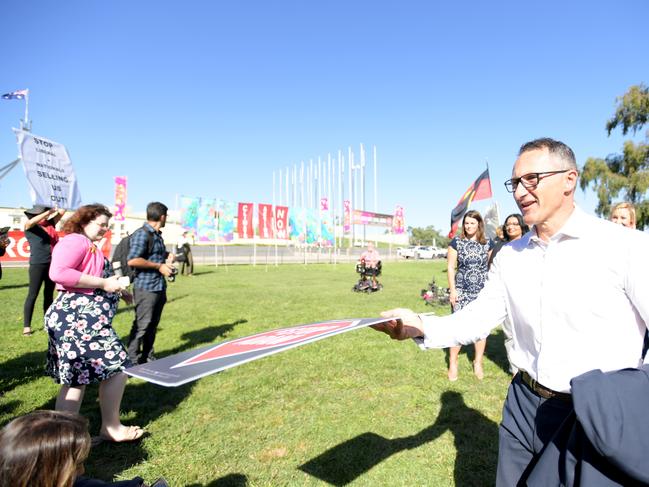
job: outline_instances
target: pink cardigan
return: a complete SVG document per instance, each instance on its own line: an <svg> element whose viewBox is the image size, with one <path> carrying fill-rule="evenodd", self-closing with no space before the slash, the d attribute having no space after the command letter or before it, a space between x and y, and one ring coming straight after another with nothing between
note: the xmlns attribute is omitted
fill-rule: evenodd
<svg viewBox="0 0 649 487"><path fill-rule="evenodd" d="M103 273L104 263L104 255L85 235L74 233L67 235L60 240L53 250L49 273L50 278L57 284L56 289L85 294L93 294L94 288L77 288L73 287L79 282L82 273L84 274L101 277Z"/></svg>

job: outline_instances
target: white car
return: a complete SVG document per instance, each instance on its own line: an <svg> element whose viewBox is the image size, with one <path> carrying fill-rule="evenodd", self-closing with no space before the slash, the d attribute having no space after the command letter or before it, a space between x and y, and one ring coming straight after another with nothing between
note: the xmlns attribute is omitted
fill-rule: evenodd
<svg viewBox="0 0 649 487"><path fill-rule="evenodd" d="M404 248L402 247L396 249L397 256L402 257L406 259L413 258L415 258L415 251L416 247L415 246L412 246Z"/></svg>
<svg viewBox="0 0 649 487"><path fill-rule="evenodd" d="M416 251L416 258L421 259L429 259L442 258L446 258L447 253L447 249L442 249L432 246L427 247L418 247Z"/></svg>

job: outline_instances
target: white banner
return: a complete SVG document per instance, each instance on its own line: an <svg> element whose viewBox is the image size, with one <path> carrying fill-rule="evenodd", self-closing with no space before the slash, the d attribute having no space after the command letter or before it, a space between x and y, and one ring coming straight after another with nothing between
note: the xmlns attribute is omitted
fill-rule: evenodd
<svg viewBox="0 0 649 487"><path fill-rule="evenodd" d="M25 131L14 129L18 140L19 152L30 189L31 198L34 204L69 209L76 209L81 203L81 198L77 183L76 176L66 148L61 144L42 137L37 136Z"/></svg>

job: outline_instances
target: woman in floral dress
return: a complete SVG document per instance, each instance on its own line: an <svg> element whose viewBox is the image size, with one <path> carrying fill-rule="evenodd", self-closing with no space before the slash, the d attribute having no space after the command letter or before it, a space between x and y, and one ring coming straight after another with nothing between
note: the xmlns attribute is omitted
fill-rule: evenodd
<svg viewBox="0 0 649 487"><path fill-rule="evenodd" d="M452 239L449 245L447 260L447 272L450 291L450 301L454 311L460 310L474 300L482 289L487 278L488 262L492 247L491 241L485 237L484 222L479 212L470 209L463 218L462 230L460 236ZM482 379L484 375L482 362L486 344L486 338L475 343L475 358L473 364L474 373L478 379ZM450 347L448 379L454 382L458 377L458 358L461 347Z"/></svg>
<svg viewBox="0 0 649 487"><path fill-rule="evenodd" d="M59 293L45 315L45 325L49 338L47 361L47 371L62 387L56 401L56 410L79 412L86 385L99 382L99 398L102 422L99 438L114 442L135 441L144 434L140 427L122 425L119 416L119 409L127 378L123 371L130 363L124 346L111 325L120 296L129 301L131 295L126 293L97 245L107 231L111 213L104 205L95 204L80 207L66 223L63 229L67 234L54 249L50 269L50 277L57 285Z"/></svg>

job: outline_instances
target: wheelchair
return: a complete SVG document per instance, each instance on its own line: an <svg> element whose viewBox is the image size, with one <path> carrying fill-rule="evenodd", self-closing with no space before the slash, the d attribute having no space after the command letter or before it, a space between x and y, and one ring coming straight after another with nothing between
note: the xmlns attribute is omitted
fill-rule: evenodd
<svg viewBox="0 0 649 487"><path fill-rule="evenodd" d="M367 266L363 260L356 264L356 271L360 276L359 281L353 286L352 290L355 292L359 292L372 293L383 289L383 286L376 278L381 275L382 265L381 261L378 261L377 266L373 268Z"/></svg>

